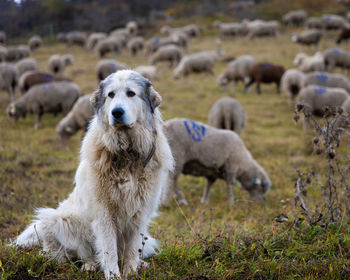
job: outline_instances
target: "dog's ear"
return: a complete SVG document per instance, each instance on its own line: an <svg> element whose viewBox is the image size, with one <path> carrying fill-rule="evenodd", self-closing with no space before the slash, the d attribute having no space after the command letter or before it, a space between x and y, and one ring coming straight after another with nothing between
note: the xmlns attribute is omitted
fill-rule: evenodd
<svg viewBox="0 0 350 280"><path fill-rule="evenodd" d="M162 99L158 92L156 91L151 83L149 83L148 85L147 94L146 92L147 97L151 110L152 113L154 113L154 109L158 107L161 104L162 100Z"/></svg>
<svg viewBox="0 0 350 280"><path fill-rule="evenodd" d="M96 111L98 111L100 107L101 107L104 102L103 91L103 85L104 84L100 83L99 88L94 92L92 94L90 98L90 102L95 110Z"/></svg>

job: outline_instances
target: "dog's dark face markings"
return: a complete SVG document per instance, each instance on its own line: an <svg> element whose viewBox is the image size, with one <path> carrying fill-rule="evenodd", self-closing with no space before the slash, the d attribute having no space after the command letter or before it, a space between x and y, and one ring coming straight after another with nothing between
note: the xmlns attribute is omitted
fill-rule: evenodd
<svg viewBox="0 0 350 280"><path fill-rule="evenodd" d="M133 127L136 122L142 123L142 121L152 118L155 108L159 106L161 102L161 97L154 89L150 81L135 71L127 70L121 70L110 75L100 83L99 88L92 96L91 101L100 119L106 122L111 126L120 126Z"/></svg>

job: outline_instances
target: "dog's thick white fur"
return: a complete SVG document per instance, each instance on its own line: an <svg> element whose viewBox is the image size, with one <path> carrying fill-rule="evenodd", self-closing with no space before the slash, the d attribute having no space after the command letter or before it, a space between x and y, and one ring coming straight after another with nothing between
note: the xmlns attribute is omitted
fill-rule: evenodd
<svg viewBox="0 0 350 280"><path fill-rule="evenodd" d="M156 213L169 171L173 170L173 159L170 148L161 126L162 121L158 107L161 102L161 98L149 81L139 74L130 70L123 70L112 74L101 82L99 89L93 95L91 101L96 110L96 114L90 125L81 147L80 163L75 176L75 189L56 209L46 208L38 209L36 218L17 239L15 244L21 246L42 246L44 251L49 252L61 262L74 255L85 262L85 268L92 268L97 265L103 270L107 279L121 276L118 261L122 264L122 274L126 275L131 272L135 272L141 263L139 249L143 249L141 256L146 257L155 253L156 241L148 235L147 227ZM141 234L147 237L143 246Z"/></svg>

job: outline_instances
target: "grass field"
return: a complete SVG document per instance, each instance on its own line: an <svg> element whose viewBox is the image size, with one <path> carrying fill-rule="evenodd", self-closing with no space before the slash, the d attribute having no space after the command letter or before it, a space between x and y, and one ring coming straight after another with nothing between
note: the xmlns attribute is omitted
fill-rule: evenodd
<svg viewBox="0 0 350 280"><path fill-rule="evenodd" d="M228 95L237 98L246 110L248 121L245 129L241 135L247 147L256 159L267 171L272 182L272 186L264 204L258 205L251 200L245 191L235 187L235 203L231 207L227 203L226 189L223 181L217 181L213 187L210 205L202 206L199 201L205 182L203 178L180 176L179 185L191 205L181 208L174 200L169 208L160 208L159 216L155 220L150 231L161 243L160 254L148 260L151 266L130 279L333 279L350 279L350 228L348 219L339 227L308 226L305 222L298 227L293 227L293 221L300 215L294 204L294 182L297 170L315 170L319 175L326 172L326 161L312 153L307 143L312 139L303 131L301 123L295 124L288 98L284 95L276 95L275 85L262 85L262 96L257 95L254 88L246 95L242 93L242 84L234 92L224 92L216 83L216 77L206 74L193 75L186 79L176 82L172 80L172 70L166 65L160 65L161 79L153 84L164 99L160 108L165 120L175 117L183 117L206 122L209 109L218 98ZM80 271L80 264L74 261L62 265L34 250L14 249L6 246L8 239L16 236L30 221L35 208L43 206L55 207L73 190L73 178L78 162L78 155L82 134L76 135L62 148L54 128L62 116L44 115L41 129L35 132L33 115L14 124L5 113L9 98L5 92L0 92L0 279L103 279L101 271L91 274ZM300 46L291 43L288 35L282 35L276 39L259 39L251 41L244 39L223 40L222 46L228 55L237 56L250 53L259 61L269 61L291 68L293 59ZM39 61L42 70L47 70L47 60L51 54L69 52L75 56L75 64L66 70L65 75L73 78L85 94L92 92L97 86L95 68L98 61L97 55L77 47L67 50L64 44L45 44L32 56ZM191 41L187 53L216 48L215 37L208 35ZM116 59L133 67L147 63L147 58L142 56L132 57L125 52ZM309 191L308 204L313 205L319 203L320 190L316 188ZM282 224L274 222L274 218L281 213L288 213L289 221ZM225 68L225 63L217 63L214 70L216 76ZM332 46L334 41L328 39L321 42L321 49ZM347 143L343 143L342 150L346 150Z"/></svg>

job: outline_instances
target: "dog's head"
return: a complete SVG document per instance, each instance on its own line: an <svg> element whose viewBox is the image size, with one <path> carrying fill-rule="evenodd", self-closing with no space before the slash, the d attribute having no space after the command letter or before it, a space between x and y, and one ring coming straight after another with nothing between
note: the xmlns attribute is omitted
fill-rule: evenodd
<svg viewBox="0 0 350 280"><path fill-rule="evenodd" d="M110 75L100 83L99 88L91 97L91 102L99 118L105 123L112 127L124 127L131 128L137 123L142 124L146 121L152 120L154 112L161 102L161 96L154 89L150 81L135 71L129 70L120 70Z"/></svg>

